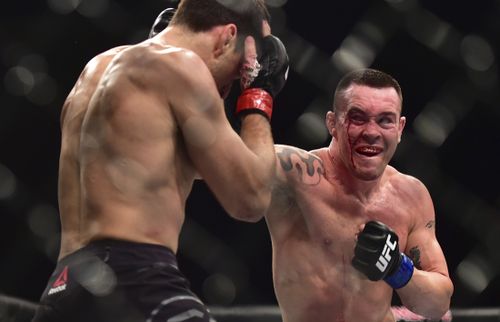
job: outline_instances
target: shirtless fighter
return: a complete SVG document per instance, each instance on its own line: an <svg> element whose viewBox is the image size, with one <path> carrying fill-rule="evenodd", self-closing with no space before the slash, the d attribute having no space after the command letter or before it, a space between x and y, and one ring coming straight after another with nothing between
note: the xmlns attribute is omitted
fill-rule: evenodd
<svg viewBox="0 0 500 322"><path fill-rule="evenodd" d="M402 112L402 93L399 85L392 77L382 72L370 69L364 69L349 73L340 82L335 93L333 109L326 114L326 125L333 138L328 147L308 152L292 146L277 146L277 182L274 189L271 206L266 218L273 245L273 275L278 302L285 322L395 322L390 306L394 289L406 307L424 317L439 320L449 308L453 286L448 274L446 261L435 235L435 215L431 198L427 189L418 179L401 173L388 165L400 141L405 122Z"/></svg>
<svg viewBox="0 0 500 322"><path fill-rule="evenodd" d="M179 234L184 220L185 203L196 177L204 179L226 211L237 219L254 222L262 217L271 200L271 183L275 169L275 151L269 123L274 97L285 84L288 60L284 45L275 37L270 35L269 16L263 0L240 0L228 8L216 0L182 0L169 26L152 38L136 45L114 48L95 57L86 66L64 104L61 117L62 133L59 179L59 204L62 233L59 260L43 294L34 321L93 321L210 321L206 307L189 288L189 283L179 270L176 261ZM234 80L241 77L244 89L237 103L236 113L242 117L241 138L231 127L225 115L223 100L227 95ZM259 65L256 60L257 52L261 52Z"/></svg>

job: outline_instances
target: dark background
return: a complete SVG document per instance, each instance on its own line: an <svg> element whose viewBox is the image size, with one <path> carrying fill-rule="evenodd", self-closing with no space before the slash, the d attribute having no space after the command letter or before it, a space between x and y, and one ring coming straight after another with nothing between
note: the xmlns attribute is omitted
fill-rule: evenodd
<svg viewBox="0 0 500 322"><path fill-rule="evenodd" d="M332 92L340 76L350 69L368 66L386 71L399 80L404 92L404 112L408 121L402 142L392 164L401 171L416 176L426 184L434 200L437 217L437 234L447 259L455 290L452 307L486 307L500 305L500 236L499 149L500 145L498 61L500 50L500 1L437 1L433 0L323 1L274 0L272 4L273 32L281 38L289 50L291 69L287 85L276 101L272 124L276 142L311 149L326 145L330 141L323 124L324 115L331 105ZM145 38L157 14L172 3L165 0L122 1L114 0L35 0L4 4L0 18L0 293L37 301L55 265L58 249L57 171L60 142L59 115L62 103L87 61L98 53L114 46L137 42ZM186 222L181 238L179 261L181 268L190 279L194 290L210 305L275 304L271 275L271 245L264 221L254 224L237 222L226 215L202 182L197 182L188 201Z"/></svg>

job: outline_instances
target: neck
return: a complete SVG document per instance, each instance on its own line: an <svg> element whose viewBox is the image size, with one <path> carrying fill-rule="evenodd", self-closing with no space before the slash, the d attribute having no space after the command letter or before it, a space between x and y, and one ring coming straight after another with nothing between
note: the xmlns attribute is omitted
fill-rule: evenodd
<svg viewBox="0 0 500 322"><path fill-rule="evenodd" d="M194 52L204 60L208 58L210 54L207 49L212 48L211 43L213 38L210 31L206 32L194 32L182 25L169 26L150 41L156 42L164 46L172 46L187 49Z"/></svg>
<svg viewBox="0 0 500 322"><path fill-rule="evenodd" d="M345 193L353 196L362 202L370 200L373 195L379 190L381 186L382 176L372 180L364 180L357 177L353 174L353 170L346 165L344 160L341 159L337 144L336 144L332 138L332 141L327 149L329 159L331 172L327 177L329 180L333 180L337 184L342 187Z"/></svg>

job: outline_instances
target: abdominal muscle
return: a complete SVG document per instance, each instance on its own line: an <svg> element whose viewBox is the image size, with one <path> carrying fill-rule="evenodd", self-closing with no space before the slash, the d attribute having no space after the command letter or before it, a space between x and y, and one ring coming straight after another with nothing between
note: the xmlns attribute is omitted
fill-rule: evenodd
<svg viewBox="0 0 500 322"><path fill-rule="evenodd" d="M274 276L277 298L283 314L283 322L394 322L390 307L392 296L392 290L381 282L375 283L363 278L350 264L350 258L342 254L327 253L327 262L323 250L309 246L299 250L301 246L294 245L294 252L284 251L288 256L280 257L278 249L274 255ZM280 270L275 269L280 266Z"/></svg>

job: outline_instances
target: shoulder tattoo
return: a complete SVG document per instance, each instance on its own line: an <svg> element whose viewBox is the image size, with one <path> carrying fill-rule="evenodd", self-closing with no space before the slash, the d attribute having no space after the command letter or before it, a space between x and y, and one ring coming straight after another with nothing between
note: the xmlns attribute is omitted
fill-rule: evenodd
<svg viewBox="0 0 500 322"><path fill-rule="evenodd" d="M414 265L417 269L421 269L421 253L419 248L417 247L419 246L414 246L416 247L412 247L409 252L409 256L412 260L414 264Z"/></svg>
<svg viewBox="0 0 500 322"><path fill-rule="evenodd" d="M320 182L321 178L325 173L323 163L321 159L309 153L305 153L295 149L287 148L282 148L277 153L281 168L286 172L290 173L295 172L301 182L310 185L316 185Z"/></svg>

